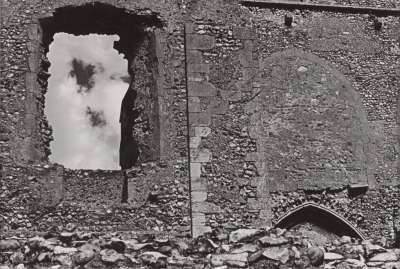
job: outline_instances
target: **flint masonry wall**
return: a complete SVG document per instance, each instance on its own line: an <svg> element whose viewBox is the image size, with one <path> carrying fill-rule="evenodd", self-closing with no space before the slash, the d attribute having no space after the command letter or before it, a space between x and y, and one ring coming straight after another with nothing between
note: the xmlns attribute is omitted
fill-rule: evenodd
<svg viewBox="0 0 400 269"><path fill-rule="evenodd" d="M252 8L242 8L237 19L207 21L205 15L186 25L186 47L187 53L192 196L193 227L195 235L221 226L233 228L249 225L273 225L280 217L306 202L315 202L335 211L346 218L367 235L394 237L393 230L396 226L398 193L397 154L397 93L399 74L399 22L397 17L385 17L383 31L374 31L373 17L364 14L342 14L326 12L295 11L293 27L284 26L284 16L290 11Z"/></svg>
<svg viewBox="0 0 400 269"><path fill-rule="evenodd" d="M144 162L128 173L128 206L120 203L123 180L118 171L91 171L69 170L47 161L46 141L50 141L51 132L41 111L46 83L46 64L41 46L39 18L52 17L58 8L82 6L93 1L2 1L1 60L1 128L0 159L2 166L1 190L1 223L4 230L26 229L42 230L54 225L79 224L89 230L111 230L122 229L188 232L191 220L195 236L222 226L229 229L245 226L272 225L287 212L308 201L323 205L347 218L353 226L372 237L384 236L392 238L398 215L397 128L397 89L399 85L399 17L385 17L382 31L373 30L373 18L367 15L295 10L293 27L283 25L286 10L249 8L234 1L170 1L162 2L156 1L98 1L140 16L155 17L162 23L153 29L152 57L158 59L152 70L156 78L156 103L159 126L159 158ZM388 1L359 1L359 5L393 7ZM347 5L345 1L331 2Z"/></svg>
<svg viewBox="0 0 400 269"><path fill-rule="evenodd" d="M185 10L180 7L186 3L148 1L130 2L102 1L95 4L91 1L30 1L26 2L12 1L2 1L1 62L1 92L2 96L1 111L1 162L2 166L1 191L1 231L6 232L18 229L45 230L52 226L74 223L89 230L117 230L126 229L140 231L190 232L186 125L185 70L183 44L183 21ZM128 204L121 204L124 180L120 171L71 170L48 162L51 129L43 113L44 95L47 89L47 69L50 64L45 57L54 32L63 31L75 34L102 33L107 34L118 33L123 41L115 46L128 59L137 54L137 59L130 63L135 75L135 86L144 90L138 94L136 105L145 105L145 115L150 123L151 132L138 134L144 149L140 164L130 176L128 184ZM136 29L147 32L148 39L139 43L134 40L140 36ZM88 21L74 28L76 21L84 17L97 18L95 22ZM112 27L124 19L127 25L116 30ZM120 14L111 21L110 14Z"/></svg>

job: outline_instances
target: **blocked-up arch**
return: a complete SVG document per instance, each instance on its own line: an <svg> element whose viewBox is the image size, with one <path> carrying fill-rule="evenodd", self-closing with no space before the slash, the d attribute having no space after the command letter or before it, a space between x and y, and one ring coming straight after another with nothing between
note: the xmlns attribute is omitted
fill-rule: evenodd
<svg viewBox="0 0 400 269"><path fill-rule="evenodd" d="M256 140L257 152L248 158L254 160L260 176L268 181L268 187L270 191L292 191L298 189L309 189L342 188L349 185L358 184L374 184L374 177L373 170L379 157L376 148L379 142L374 131L370 127L360 94L353 88L352 84L343 73L329 62L311 53L297 49L290 49L275 53L260 62L260 72L254 80L253 85L253 98L246 106L247 112L250 116L249 135Z"/></svg>
<svg viewBox="0 0 400 269"><path fill-rule="evenodd" d="M282 216L278 219L275 225L276 227L281 228L289 229L298 224L309 222L317 225L329 231L338 235L346 235L365 240L364 235L353 225L347 220L334 211L320 205L310 202L309 203L305 203L288 212Z"/></svg>

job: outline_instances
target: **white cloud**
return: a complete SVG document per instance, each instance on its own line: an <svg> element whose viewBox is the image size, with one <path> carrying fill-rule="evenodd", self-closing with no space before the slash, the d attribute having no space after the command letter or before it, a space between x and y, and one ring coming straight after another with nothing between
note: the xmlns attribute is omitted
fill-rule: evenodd
<svg viewBox="0 0 400 269"><path fill-rule="evenodd" d="M91 35L85 36L75 36L63 33L59 33L54 36L54 41L50 46L48 57L51 63L49 70L50 74L45 110L49 122L53 128L53 135L55 139L51 144L51 151L50 160L70 168L79 169L119 169L119 153L120 131L119 117L121 101L129 85L120 80L111 80L110 76L127 76L127 61L113 49L113 42L119 38L118 36ZM94 88L82 95L77 92L80 86L76 82L76 78L69 76L71 69L71 62L74 58L93 65L101 64L105 70L94 75L95 83ZM103 111L105 119L107 124L103 127L92 127L86 112L87 106L96 111Z"/></svg>

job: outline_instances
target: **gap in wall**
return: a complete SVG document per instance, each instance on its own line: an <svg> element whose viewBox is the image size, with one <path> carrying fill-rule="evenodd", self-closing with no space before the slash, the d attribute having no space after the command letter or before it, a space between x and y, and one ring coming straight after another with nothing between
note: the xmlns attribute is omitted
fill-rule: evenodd
<svg viewBox="0 0 400 269"><path fill-rule="evenodd" d="M48 90L45 97L45 114L53 130L53 140L50 144L51 153L49 157L50 161L61 164L67 168L76 169L90 169L115 170L119 169L120 124L119 120L121 101L129 86L130 77L127 72L128 62L113 47L114 42L120 39L118 35L105 35L93 34L77 36L65 33L55 33L54 40L50 45L47 56L51 64L49 69Z"/></svg>

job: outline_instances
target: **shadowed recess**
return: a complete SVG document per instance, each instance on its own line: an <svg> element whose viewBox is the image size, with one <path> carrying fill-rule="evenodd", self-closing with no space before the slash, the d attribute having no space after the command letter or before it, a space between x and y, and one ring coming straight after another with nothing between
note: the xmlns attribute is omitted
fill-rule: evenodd
<svg viewBox="0 0 400 269"><path fill-rule="evenodd" d="M291 229L293 227L299 224L310 223L320 227L329 232L335 234L339 236L347 235L352 237L359 238L365 240L365 238L357 228L356 228L345 219L332 210L328 209L316 204L312 203L306 203L292 210L283 216L277 221L275 226L279 228Z"/></svg>
<svg viewBox="0 0 400 269"><path fill-rule="evenodd" d="M145 35L143 29L146 27L161 27L162 23L159 18L157 13L150 13L146 12L136 14L122 8L117 8L108 4L96 2L79 6L67 6L57 9L53 16L40 19L41 26L43 30L43 41L45 49L52 41L54 34L58 32L63 32L78 35L84 35L93 33L102 34L117 34L121 39L115 42L114 47L128 59L135 55L136 49Z"/></svg>

